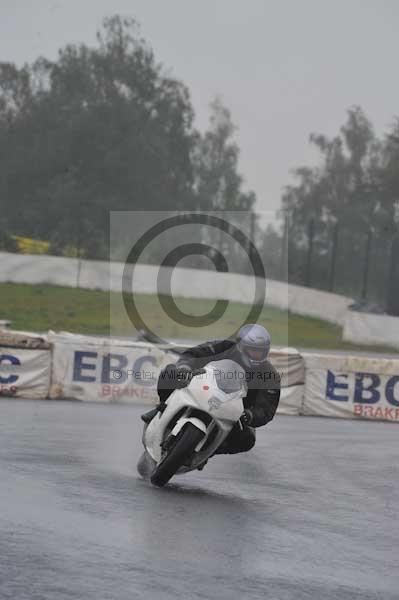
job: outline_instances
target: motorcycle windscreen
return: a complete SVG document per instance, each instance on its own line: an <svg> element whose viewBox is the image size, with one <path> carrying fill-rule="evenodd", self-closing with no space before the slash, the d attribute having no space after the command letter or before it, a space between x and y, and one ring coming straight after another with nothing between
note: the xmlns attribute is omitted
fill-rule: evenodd
<svg viewBox="0 0 399 600"><path fill-rule="evenodd" d="M231 360L225 359L218 361L214 361L208 364L213 368L213 373L214 379L219 389L225 393L230 394L241 390L246 391L246 375L244 369L237 363Z"/></svg>

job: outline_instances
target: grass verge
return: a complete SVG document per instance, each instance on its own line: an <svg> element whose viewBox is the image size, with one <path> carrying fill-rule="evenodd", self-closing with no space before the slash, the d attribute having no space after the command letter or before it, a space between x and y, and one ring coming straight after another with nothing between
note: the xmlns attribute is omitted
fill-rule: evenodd
<svg viewBox="0 0 399 600"><path fill-rule="evenodd" d="M119 295L115 293L42 285L33 285L2 283L0 287L0 319L11 319L13 329L32 331L63 330L85 334L133 336L135 331L121 307ZM257 321L270 331L274 345L324 349L355 350L393 353L392 349L372 346L360 346L341 342L341 328L321 320L301 316L271 307L265 307ZM143 319L150 328L163 338L187 338L187 330L169 318L165 320L163 311L156 297L148 295L135 295ZM189 330L190 339L212 339L229 335L238 326L244 322L248 312L248 306L237 303L231 303L225 316L212 325ZM180 310L191 315L202 315L210 311L216 302L209 300L180 299L176 300ZM113 310L110 329L110 306Z"/></svg>

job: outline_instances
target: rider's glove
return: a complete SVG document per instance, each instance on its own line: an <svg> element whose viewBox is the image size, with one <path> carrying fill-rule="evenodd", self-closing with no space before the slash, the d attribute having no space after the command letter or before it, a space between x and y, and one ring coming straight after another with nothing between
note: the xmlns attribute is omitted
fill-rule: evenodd
<svg viewBox="0 0 399 600"><path fill-rule="evenodd" d="M240 418L240 423L243 425L250 425L252 421L252 412L249 410L247 409L246 408Z"/></svg>
<svg viewBox="0 0 399 600"><path fill-rule="evenodd" d="M175 385L176 389L180 389L188 386L193 376L193 372L190 366L186 365L181 365L176 368L176 381Z"/></svg>

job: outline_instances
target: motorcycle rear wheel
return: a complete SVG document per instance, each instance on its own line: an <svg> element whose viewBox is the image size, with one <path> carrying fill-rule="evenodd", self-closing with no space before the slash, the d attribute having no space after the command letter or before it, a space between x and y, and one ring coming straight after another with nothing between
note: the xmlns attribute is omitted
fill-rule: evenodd
<svg viewBox="0 0 399 600"><path fill-rule="evenodd" d="M178 470L192 455L196 447L203 437L204 433L191 423L186 423L178 435L172 447L167 454L158 465L153 472L150 479L152 484L158 487L164 486Z"/></svg>

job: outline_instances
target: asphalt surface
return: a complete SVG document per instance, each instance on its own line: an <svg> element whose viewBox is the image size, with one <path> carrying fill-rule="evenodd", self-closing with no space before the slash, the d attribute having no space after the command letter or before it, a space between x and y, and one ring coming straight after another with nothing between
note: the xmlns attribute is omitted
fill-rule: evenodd
<svg viewBox="0 0 399 600"><path fill-rule="evenodd" d="M68 599L90 600L175 599L255 599L292 600L368 599L395 600L399 598L398 444L399 428L397 424L279 416L259 433L256 448L248 454L215 457L202 472L185 474L163 489L154 488L139 478L135 466L141 452L140 407L62 402L35 402L1 399L0 404L0 598L17 600Z"/></svg>

